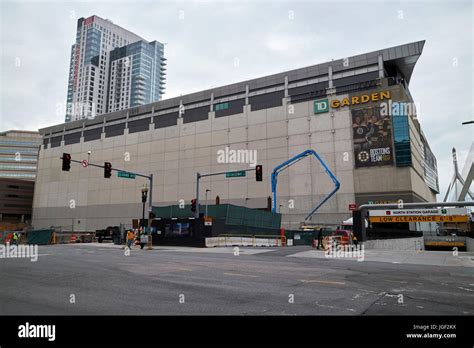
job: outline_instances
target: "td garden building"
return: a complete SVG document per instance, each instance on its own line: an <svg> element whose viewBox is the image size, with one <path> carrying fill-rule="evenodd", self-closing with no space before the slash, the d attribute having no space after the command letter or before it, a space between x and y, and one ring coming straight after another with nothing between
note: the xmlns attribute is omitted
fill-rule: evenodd
<svg viewBox="0 0 474 348"><path fill-rule="evenodd" d="M369 203L434 201L438 188L436 160L416 118L414 104L408 88L415 65L422 52L424 41L420 41L194 93L134 108L101 115L95 118L61 124L41 129L43 144L40 149L34 199L33 224L35 228L55 226L90 231L121 223L130 224L132 218L140 218L142 213L141 189L147 181L138 177L134 179L120 177L114 172L111 178L104 178L103 169L73 163L69 172L61 170L61 153L70 153L73 160L85 160L101 165L109 161L113 168L153 175L153 206L164 206L190 202L195 196L197 171L202 174L247 169L256 164L263 165L263 182L256 182L254 173L249 171L245 177L210 176L200 179L200 203L203 212L206 189L210 205L219 196L220 202L253 208L266 208L271 194L271 173L274 168L307 149L315 150L340 183L340 189L313 215L312 222L334 225L351 216L348 205ZM296 229L308 214L334 186L321 164L313 157L307 157L282 171L278 178L276 206L282 215L282 227Z"/></svg>

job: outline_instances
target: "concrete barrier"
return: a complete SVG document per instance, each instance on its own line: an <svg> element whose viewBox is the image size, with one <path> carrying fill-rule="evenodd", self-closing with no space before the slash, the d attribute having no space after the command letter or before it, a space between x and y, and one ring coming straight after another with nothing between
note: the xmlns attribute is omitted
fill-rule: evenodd
<svg viewBox="0 0 474 348"><path fill-rule="evenodd" d="M81 237L84 236L84 240L85 242L89 242L94 241L93 235L95 235L93 233L83 232L73 232L75 233L69 232L56 232L55 235L55 244L69 244L71 240L71 236L74 234L75 235L77 239L77 243L83 242Z"/></svg>
<svg viewBox="0 0 474 348"><path fill-rule="evenodd" d="M268 247L275 247L282 246L281 240L276 238L263 238L241 237L210 237L205 239L205 247L220 247L243 246Z"/></svg>
<svg viewBox="0 0 474 348"><path fill-rule="evenodd" d="M414 238L405 238L391 239L369 240L364 243L365 249L374 249L397 250L424 250L424 241L423 237L416 237Z"/></svg>
<svg viewBox="0 0 474 348"><path fill-rule="evenodd" d="M466 237L466 251L474 251L474 239L469 237Z"/></svg>

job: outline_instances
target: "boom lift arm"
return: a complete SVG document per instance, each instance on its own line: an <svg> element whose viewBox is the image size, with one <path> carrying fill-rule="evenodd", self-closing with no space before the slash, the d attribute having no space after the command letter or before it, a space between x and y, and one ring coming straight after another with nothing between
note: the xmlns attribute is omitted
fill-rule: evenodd
<svg viewBox="0 0 474 348"><path fill-rule="evenodd" d="M340 187L340 183L324 162L314 150L308 149L301 153L288 160L274 168L271 177L272 193L273 201L272 212L277 213L277 198L276 194L277 184L277 177L279 173L287 168L292 165L308 156L313 155L321 164L325 170L327 174L331 179L335 185L334 189L326 195L306 217L305 220L306 221L311 218L314 213L332 196L338 191Z"/></svg>

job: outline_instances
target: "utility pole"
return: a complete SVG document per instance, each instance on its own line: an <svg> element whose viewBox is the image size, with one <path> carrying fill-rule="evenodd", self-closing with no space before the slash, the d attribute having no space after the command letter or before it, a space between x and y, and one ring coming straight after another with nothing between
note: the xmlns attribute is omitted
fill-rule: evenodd
<svg viewBox="0 0 474 348"><path fill-rule="evenodd" d="M258 166L260 169L260 174L261 172L261 166L257 165L256 168L250 169L246 169L238 170L223 172L216 172L212 173L200 174L198 171L196 174L196 206L195 217L199 219L199 180L204 177L220 175L229 175L229 177L234 177L232 174L240 174L234 176L237 177L245 176L246 171L247 172L256 172L257 175ZM262 181L257 179L259 178L256 176L257 181Z"/></svg>
<svg viewBox="0 0 474 348"><path fill-rule="evenodd" d="M208 215L208 192L212 191L210 189L206 189L205 194L205 215L206 219Z"/></svg>
<svg viewBox="0 0 474 348"><path fill-rule="evenodd" d="M117 168L111 167L109 171L113 171L122 172L145 178L149 180L149 213L153 212L152 211L153 188L153 174L146 175L141 173L134 172L126 170L122 170ZM60 157L61 160L63 160L63 171L69 171L69 166L66 170L64 167L64 161L78 163L83 165L83 161L73 160L70 156L70 154L65 153L62 155L68 157L65 159L62 158L64 157ZM87 167L91 166L105 169L105 165L100 165L92 163L91 164L88 159ZM88 151L88 158L90 158L90 151Z"/></svg>

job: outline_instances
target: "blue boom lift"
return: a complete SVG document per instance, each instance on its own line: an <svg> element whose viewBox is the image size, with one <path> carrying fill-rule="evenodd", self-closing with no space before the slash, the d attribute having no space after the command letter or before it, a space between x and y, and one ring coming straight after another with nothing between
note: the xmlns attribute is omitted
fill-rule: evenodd
<svg viewBox="0 0 474 348"><path fill-rule="evenodd" d="M308 149L301 153L288 160L274 168L271 178L272 191L273 201L272 212L277 213L277 198L276 194L277 186L277 177L279 173L287 168L292 165L306 157L312 155L319 161L325 170L327 174L331 179L335 185L334 189L325 196L306 217L305 221L309 220L316 211L332 196L336 193L340 187L340 183L324 162L314 150Z"/></svg>

